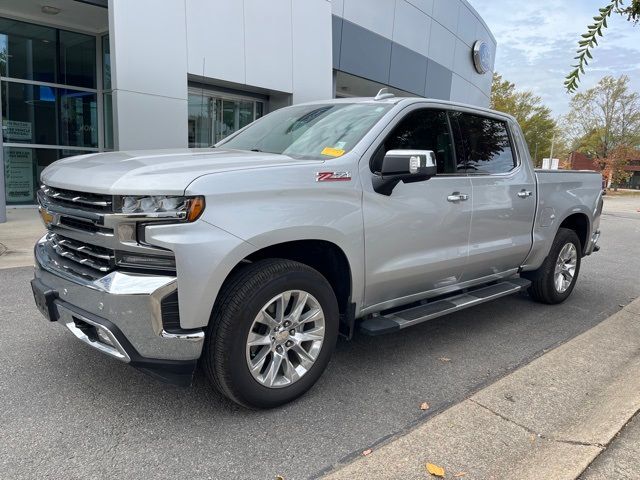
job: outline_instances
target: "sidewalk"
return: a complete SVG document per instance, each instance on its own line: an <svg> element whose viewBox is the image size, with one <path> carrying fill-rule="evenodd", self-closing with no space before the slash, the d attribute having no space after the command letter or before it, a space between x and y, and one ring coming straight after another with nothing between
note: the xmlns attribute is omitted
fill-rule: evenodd
<svg viewBox="0 0 640 480"><path fill-rule="evenodd" d="M45 232L45 228L39 217L37 208L11 208L7 209L7 222L0 224L0 269L7 268L29 266L33 265L33 248L36 242Z"/></svg>
<svg viewBox="0 0 640 480"><path fill-rule="evenodd" d="M637 442L640 432L637 422L632 422L608 451L607 446L640 409L640 298L597 326L519 369L460 403L435 416L409 433L382 446L329 474L326 479L420 479L433 478L426 472L426 462L445 468L445 478L513 480L540 479L576 479L584 472L584 480L626 477L610 473L623 468L635 475L625 478L640 478L640 462ZM601 454L589 471L589 465Z"/></svg>

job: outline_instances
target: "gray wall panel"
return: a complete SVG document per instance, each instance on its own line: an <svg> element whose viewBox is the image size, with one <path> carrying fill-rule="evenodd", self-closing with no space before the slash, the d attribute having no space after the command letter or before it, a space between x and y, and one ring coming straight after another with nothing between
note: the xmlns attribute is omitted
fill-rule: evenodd
<svg viewBox="0 0 640 480"><path fill-rule="evenodd" d="M394 43L392 47L390 77L389 82L391 86L422 96L424 92L424 88L427 70L427 59L423 56L401 45Z"/></svg>
<svg viewBox="0 0 640 480"><path fill-rule="evenodd" d="M427 68L426 82L424 90L424 97L449 100L451 95L452 79L453 75L451 71L433 60L429 60Z"/></svg>
<svg viewBox="0 0 640 480"><path fill-rule="evenodd" d="M333 15L332 18L332 30L333 52L333 68L337 69L339 68L342 37L343 18Z"/></svg>
<svg viewBox="0 0 640 480"><path fill-rule="evenodd" d="M343 21L339 70L382 83L388 85L392 42L387 39L349 21Z"/></svg>

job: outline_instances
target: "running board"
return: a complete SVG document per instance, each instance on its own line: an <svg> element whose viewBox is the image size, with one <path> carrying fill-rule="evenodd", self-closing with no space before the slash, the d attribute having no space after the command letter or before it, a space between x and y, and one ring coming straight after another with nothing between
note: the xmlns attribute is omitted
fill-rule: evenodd
<svg viewBox="0 0 640 480"><path fill-rule="evenodd" d="M488 286L482 287L462 293L454 294L448 297L404 310L398 311L384 315L376 316L365 320L360 323L360 331L367 335L375 336L393 332L445 315L527 289L532 282L523 278L516 277Z"/></svg>

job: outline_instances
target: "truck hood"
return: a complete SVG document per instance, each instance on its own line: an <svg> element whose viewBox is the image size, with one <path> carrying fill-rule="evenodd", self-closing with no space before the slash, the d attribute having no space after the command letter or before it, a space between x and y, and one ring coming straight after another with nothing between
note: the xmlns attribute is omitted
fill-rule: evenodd
<svg viewBox="0 0 640 480"><path fill-rule="evenodd" d="M43 171L41 177L42 182L50 186L63 189L103 194L131 194L142 195L148 193L174 195L181 195L190 183L200 176L228 171L263 168L300 164L309 164L310 160L298 160L285 155L267 153L212 148L208 149L183 149L148 151L128 151L91 154L68 158L55 162Z"/></svg>

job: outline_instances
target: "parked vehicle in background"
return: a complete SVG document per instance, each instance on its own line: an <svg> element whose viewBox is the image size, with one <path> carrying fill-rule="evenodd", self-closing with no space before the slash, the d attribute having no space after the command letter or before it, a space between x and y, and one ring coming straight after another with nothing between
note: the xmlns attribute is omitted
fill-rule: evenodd
<svg viewBox="0 0 640 480"><path fill-rule="evenodd" d="M217 389L240 405L261 408L275 407L302 395L316 382L329 361L339 334L350 339L356 331L371 335L389 333L456 311L527 289L535 301L551 304L563 302L575 287L582 259L597 249L602 198L601 176L594 172L534 170L522 132L512 117L494 111L441 101L379 94L376 98L334 100L293 106L271 113L209 149L103 153L61 160L43 171L39 203L48 232L35 246L36 270L32 284L36 302L47 319L64 324L77 338L106 354L168 381L189 385L198 360Z"/></svg>

